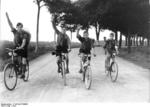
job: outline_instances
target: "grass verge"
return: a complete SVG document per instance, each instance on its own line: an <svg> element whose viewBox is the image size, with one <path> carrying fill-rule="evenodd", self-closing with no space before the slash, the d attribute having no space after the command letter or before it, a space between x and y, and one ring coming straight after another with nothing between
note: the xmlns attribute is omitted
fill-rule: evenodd
<svg viewBox="0 0 150 107"><path fill-rule="evenodd" d="M150 69L150 47L145 47L147 46L143 47L134 47L130 50L132 50L131 53L128 53L127 48L124 48L120 50L120 55L119 56L132 62L147 69Z"/></svg>

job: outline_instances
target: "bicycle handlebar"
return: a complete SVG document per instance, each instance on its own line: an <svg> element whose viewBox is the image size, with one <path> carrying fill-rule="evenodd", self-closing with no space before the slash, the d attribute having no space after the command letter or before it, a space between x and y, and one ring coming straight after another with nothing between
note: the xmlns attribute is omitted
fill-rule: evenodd
<svg viewBox="0 0 150 107"><path fill-rule="evenodd" d="M90 54L84 54L85 57L90 57L93 55ZM92 56L96 57L96 54L95 54ZM77 55L80 56L80 53Z"/></svg>
<svg viewBox="0 0 150 107"><path fill-rule="evenodd" d="M4 48L7 50L12 52L18 50L16 47L16 49Z"/></svg>
<svg viewBox="0 0 150 107"><path fill-rule="evenodd" d="M55 52L57 51L52 51L52 55L63 54L67 54L62 52L59 53ZM71 51L71 50L72 49L68 50L68 53L72 52Z"/></svg>

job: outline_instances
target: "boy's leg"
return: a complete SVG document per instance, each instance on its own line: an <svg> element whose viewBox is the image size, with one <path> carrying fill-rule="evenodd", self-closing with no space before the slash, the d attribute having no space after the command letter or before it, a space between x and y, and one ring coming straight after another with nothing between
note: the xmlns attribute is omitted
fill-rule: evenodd
<svg viewBox="0 0 150 107"><path fill-rule="evenodd" d="M106 54L107 52L106 57L105 64L105 68L108 72L110 65L110 54L107 50Z"/></svg>
<svg viewBox="0 0 150 107"><path fill-rule="evenodd" d="M58 69L58 73L62 72L60 70L60 56L57 56L57 61Z"/></svg>
<svg viewBox="0 0 150 107"><path fill-rule="evenodd" d="M80 68L79 73L82 73L82 63L83 57L83 53L80 53Z"/></svg>
<svg viewBox="0 0 150 107"><path fill-rule="evenodd" d="M67 69L66 67L66 73L69 73L69 57L67 52L66 54L66 63L67 67L66 65Z"/></svg>
<svg viewBox="0 0 150 107"><path fill-rule="evenodd" d="M26 67L27 63L27 58L23 57L22 58L22 74L21 78L24 78L25 76Z"/></svg>

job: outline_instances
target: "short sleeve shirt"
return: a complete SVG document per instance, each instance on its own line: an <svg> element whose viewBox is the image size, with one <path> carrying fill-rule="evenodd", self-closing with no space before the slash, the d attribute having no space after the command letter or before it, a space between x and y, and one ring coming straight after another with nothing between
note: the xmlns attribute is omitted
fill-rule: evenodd
<svg viewBox="0 0 150 107"><path fill-rule="evenodd" d="M107 40L106 43L106 48L109 50L115 50L116 42L115 40Z"/></svg>
<svg viewBox="0 0 150 107"><path fill-rule="evenodd" d="M57 44L58 46L62 46L63 48L67 48L68 50L68 46L69 38L67 34L64 34L60 33L57 38Z"/></svg>
<svg viewBox="0 0 150 107"><path fill-rule="evenodd" d="M21 45L23 41L23 39L26 39L26 42L27 40L27 34L23 31L19 32L14 28L12 31L14 35L14 42L16 47L22 46ZM25 47L27 47L27 41L26 44Z"/></svg>
<svg viewBox="0 0 150 107"><path fill-rule="evenodd" d="M84 52L86 54L90 54L92 52L90 52L92 48L94 43L93 39L89 38L85 38L80 36L78 36L78 38L81 43L81 45L80 50Z"/></svg>

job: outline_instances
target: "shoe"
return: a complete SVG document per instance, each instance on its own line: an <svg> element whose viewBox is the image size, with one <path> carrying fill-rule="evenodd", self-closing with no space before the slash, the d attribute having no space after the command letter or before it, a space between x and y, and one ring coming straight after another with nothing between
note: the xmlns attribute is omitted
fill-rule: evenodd
<svg viewBox="0 0 150 107"><path fill-rule="evenodd" d="M66 69L66 74L70 73L69 72L69 69Z"/></svg>
<svg viewBox="0 0 150 107"><path fill-rule="evenodd" d="M61 73L61 69L59 67L57 72L60 73Z"/></svg>
<svg viewBox="0 0 150 107"><path fill-rule="evenodd" d="M23 79L25 78L25 74L22 74L20 78Z"/></svg>
<svg viewBox="0 0 150 107"><path fill-rule="evenodd" d="M80 73L84 72L80 69L79 72Z"/></svg>
<svg viewBox="0 0 150 107"><path fill-rule="evenodd" d="M18 75L22 75L22 71L21 73L19 70Z"/></svg>

